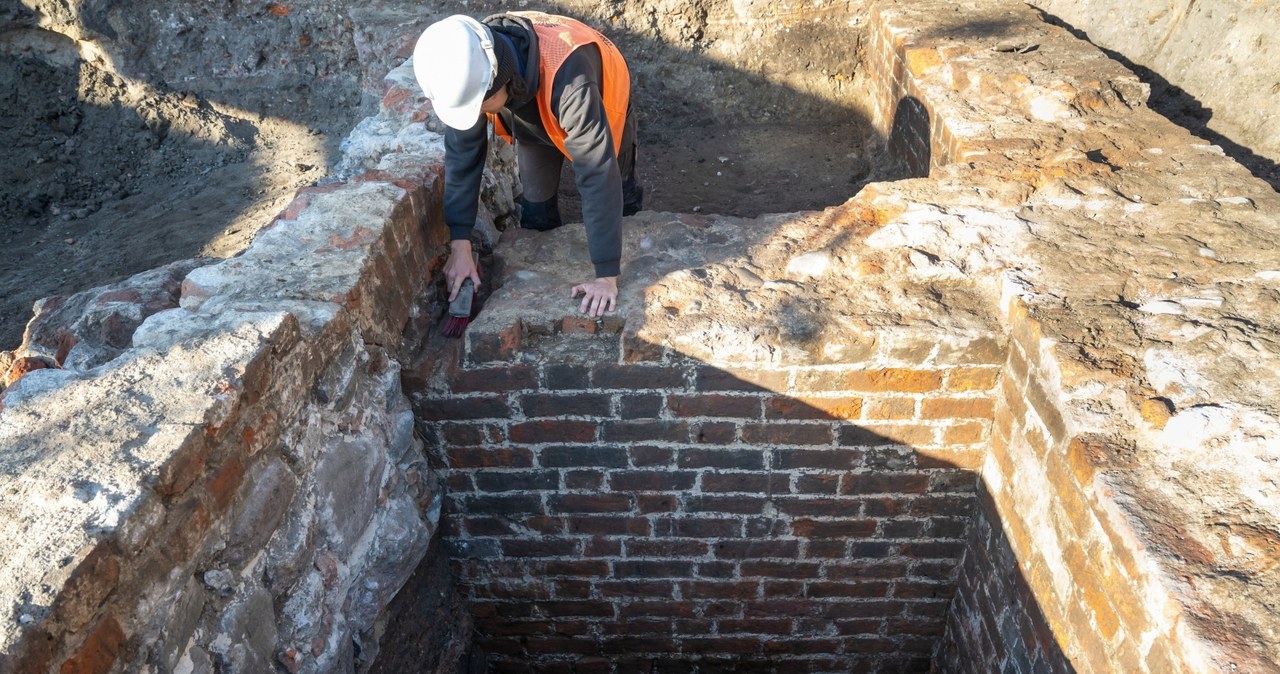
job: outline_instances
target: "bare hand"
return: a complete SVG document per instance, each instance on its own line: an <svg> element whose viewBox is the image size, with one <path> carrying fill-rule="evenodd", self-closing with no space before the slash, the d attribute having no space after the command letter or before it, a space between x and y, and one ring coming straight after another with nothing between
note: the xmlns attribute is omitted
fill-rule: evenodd
<svg viewBox="0 0 1280 674"><path fill-rule="evenodd" d="M579 312L597 317L601 316L607 311L611 311L616 308L617 294L617 284L616 277L602 277L588 282L573 286L571 290L571 298L576 298L580 293L583 297L579 308Z"/></svg>
<svg viewBox="0 0 1280 674"><path fill-rule="evenodd" d="M479 285L480 279L472 252L471 242L467 240L455 240L450 243L451 252L444 268L444 273L449 293L448 301L452 302L457 296L463 282L467 278L471 278L474 284Z"/></svg>

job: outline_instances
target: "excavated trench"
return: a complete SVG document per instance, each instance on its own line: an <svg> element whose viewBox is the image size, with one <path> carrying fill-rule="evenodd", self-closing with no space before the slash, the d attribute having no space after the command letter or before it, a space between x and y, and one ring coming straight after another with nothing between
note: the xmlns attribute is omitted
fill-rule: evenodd
<svg viewBox="0 0 1280 674"><path fill-rule="evenodd" d="M994 498L977 474L998 433L1031 436L1040 431L1018 425L992 430L1013 409L1054 417L1025 361L1038 357L974 303L951 306L988 330L878 348L897 359L891 367L849 357L730 368L666 346L640 343L620 322L514 320L514 331L478 332L462 344L442 341L419 323L439 314L439 294L429 289L413 315L424 316L390 352L408 355L401 375L428 461L445 488L439 527L421 564L380 616L340 649L344 668L372 672L886 672L979 671L994 662L1016 672L1075 672L1025 577ZM150 56L137 46L155 37L146 9L99 8L80 18L22 8L0 17L0 131L17 158L0 167L6 257L0 264L0 348L16 346L32 300L110 283L176 259L237 256L299 186L327 189L341 154L338 139L380 96L381 79L429 19L458 10L444 2L426 12L391 3L345 11L336 2L305 9L247 3L220 16L185 4L165 15L176 41ZM928 109L916 98L896 96L904 64L871 34L864 3L660 2L561 7L608 29L633 64L646 211L630 221L639 246L758 245L748 263L786 265L765 244L790 214L816 227L828 216L802 213L840 205L869 183L923 177L945 162ZM816 343L832 333L815 307L780 306L783 344ZM232 671L246 663L226 658L183 664L185 671ZM567 220L580 215L568 165L560 200ZM304 659L292 648L263 666L298 672ZM509 250L488 272L537 267ZM191 28L201 20L241 36L229 40ZM118 323L103 322L101 339L113 344ZM715 274L715 260L700 260L699 273ZM276 20L261 36L243 29Z"/></svg>

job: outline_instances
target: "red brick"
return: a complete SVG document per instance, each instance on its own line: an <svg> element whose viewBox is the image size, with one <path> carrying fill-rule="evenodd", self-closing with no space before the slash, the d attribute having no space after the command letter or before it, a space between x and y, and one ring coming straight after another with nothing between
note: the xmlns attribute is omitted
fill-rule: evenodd
<svg viewBox="0 0 1280 674"><path fill-rule="evenodd" d="M533 465L533 452L523 448L452 447L448 447L447 452L449 467L453 469L474 468L527 468Z"/></svg>
<svg viewBox="0 0 1280 674"><path fill-rule="evenodd" d="M579 554L579 540L571 538L562 538L544 537L537 539L528 540L516 539L508 539L500 541L503 554L509 557L560 557Z"/></svg>
<svg viewBox="0 0 1280 674"><path fill-rule="evenodd" d="M702 478L702 488L704 492L712 493L723 492L742 492L764 494L789 493L789 477L785 475L760 473L718 473L706 472Z"/></svg>
<svg viewBox="0 0 1280 674"><path fill-rule="evenodd" d="M864 618L862 619L843 619L835 621L837 629L840 635L845 636L868 635L878 635L885 623L884 619L874 618ZM938 623L943 625L945 628L945 623Z"/></svg>
<svg viewBox="0 0 1280 674"><path fill-rule="evenodd" d="M925 398L921 404L921 419L990 419L994 417L994 401L989 398L967 398L950 397L946 398Z"/></svg>
<svg viewBox="0 0 1280 674"><path fill-rule="evenodd" d="M675 583L671 581L635 580L623 580L619 581L606 581L597 583L597 589L602 597L635 597L658 598L673 598L675 589Z"/></svg>
<svg viewBox="0 0 1280 674"><path fill-rule="evenodd" d="M914 398L904 397L874 399L866 401L866 418L870 420L904 420L914 418L915 414L916 402Z"/></svg>
<svg viewBox="0 0 1280 674"><path fill-rule="evenodd" d="M846 494L922 494L927 491L930 483L930 475L926 473L853 473L847 474L842 478L841 493Z"/></svg>
<svg viewBox="0 0 1280 674"><path fill-rule="evenodd" d="M537 388L537 369L532 366L510 366L460 370L454 374L450 383L451 390L457 393L487 392L496 393Z"/></svg>
<svg viewBox="0 0 1280 674"><path fill-rule="evenodd" d="M722 518L687 516L663 518L655 519L655 536L664 537L687 538L716 538L741 536L743 526L740 518Z"/></svg>
<svg viewBox="0 0 1280 674"><path fill-rule="evenodd" d="M999 368L955 368L946 373L946 389L954 391L987 391L994 388L999 374Z"/></svg>
<svg viewBox="0 0 1280 674"><path fill-rule="evenodd" d="M742 605L742 618L810 617L819 615L823 607L816 602L800 599L794 600L776 600L764 602L748 602Z"/></svg>
<svg viewBox="0 0 1280 674"><path fill-rule="evenodd" d="M585 542L583 555L586 557L602 557L615 558L622 555L622 545L620 541L616 539L595 536Z"/></svg>
<svg viewBox="0 0 1280 674"><path fill-rule="evenodd" d="M641 517L609 517L587 516L571 516L566 519L567 531L571 534L606 535L631 535L644 536L650 534L651 528L649 520Z"/></svg>
<svg viewBox="0 0 1280 674"><path fill-rule="evenodd" d="M539 514L543 512L541 496L535 495L522 495L501 495L467 496L465 500L465 507L460 510L473 515L489 514L505 516L513 514L527 514L532 513Z"/></svg>
<svg viewBox="0 0 1280 674"><path fill-rule="evenodd" d="M725 540L716 542L712 547L716 557L723 559L746 559L779 558L796 559L799 554L799 542L794 540L770 540L750 539L748 540Z"/></svg>
<svg viewBox="0 0 1280 674"><path fill-rule="evenodd" d="M590 372L586 367L577 365L555 364L548 364L543 366L542 377L546 390L590 389Z"/></svg>
<svg viewBox="0 0 1280 674"><path fill-rule="evenodd" d="M734 579L737 566L737 562L727 561L717 561L715 562L702 562L698 564L695 575L700 578L721 579Z"/></svg>
<svg viewBox="0 0 1280 674"><path fill-rule="evenodd" d="M696 473L689 471L650 470L646 471L635 470L631 471L616 471L609 473L609 480L610 488L614 491L682 491L690 489L694 484L696 477Z"/></svg>
<svg viewBox="0 0 1280 674"><path fill-rule="evenodd" d="M704 422L696 425L694 432L694 440L699 443L721 445L734 443L737 437L738 425L733 422Z"/></svg>
<svg viewBox="0 0 1280 674"><path fill-rule="evenodd" d="M818 371L801 373L797 378L796 386L798 390L831 391L837 390L877 392L920 393L937 390L942 385L942 375L941 371L889 368L877 370L855 371L835 373Z"/></svg>
<svg viewBox="0 0 1280 674"><path fill-rule="evenodd" d="M512 413L505 396L468 396L447 398L429 399L423 402L418 409L419 417L429 421L461 420L468 419L509 419Z"/></svg>
<svg viewBox="0 0 1280 674"><path fill-rule="evenodd" d="M904 561L892 560L882 560L884 561L869 562L828 563L823 567L827 579L834 580L889 579L901 578L907 575L908 563Z"/></svg>
<svg viewBox="0 0 1280 674"><path fill-rule="evenodd" d="M791 631L791 620L759 618L755 619L724 619L715 621L720 634L743 633L777 635L782 636L789 635Z"/></svg>
<svg viewBox="0 0 1280 674"><path fill-rule="evenodd" d="M774 656L793 655L830 654L840 653L842 648L842 642L836 639L790 638L791 639L769 640L764 642L764 654ZM805 669L806 672L811 670Z"/></svg>
<svg viewBox="0 0 1280 674"><path fill-rule="evenodd" d="M619 447L609 447L593 444L580 446L553 446L543 448L539 453L542 467L551 468L581 467L604 468L625 468L628 464L627 451Z"/></svg>
<svg viewBox="0 0 1280 674"><path fill-rule="evenodd" d="M659 394L640 394L638 395L622 395L618 397L619 418L624 420L647 419L653 419L660 416L663 408L665 397Z"/></svg>
<svg viewBox="0 0 1280 674"><path fill-rule="evenodd" d="M556 321L556 331L563 334L585 334L590 335L596 333L598 328L596 321L590 318L570 316L566 316Z"/></svg>
<svg viewBox="0 0 1280 674"><path fill-rule="evenodd" d="M765 418L780 420L855 420L860 417L863 404L862 398L842 396L836 397L806 397L774 396L767 400L765 408Z"/></svg>
<svg viewBox="0 0 1280 674"><path fill-rule="evenodd" d="M749 637L701 637L697 638L685 638L681 640L683 651L689 653L743 655L760 654L764 640L759 638ZM735 665L735 671L741 671L742 667Z"/></svg>
<svg viewBox="0 0 1280 674"><path fill-rule="evenodd" d="M850 517L859 515L861 503L857 500L834 498L807 498L780 498L774 499L774 506L782 513L793 516L843 516Z"/></svg>
<svg viewBox="0 0 1280 674"><path fill-rule="evenodd" d="M818 577L821 566L815 562L773 561L748 560L740 563L741 575L746 576L759 576L769 578L806 579Z"/></svg>
<svg viewBox="0 0 1280 674"><path fill-rule="evenodd" d="M829 520L797 519L792 524L793 533L798 536L818 538L864 538L874 536L876 532L877 521L868 519L835 519Z"/></svg>
<svg viewBox="0 0 1280 674"><path fill-rule="evenodd" d="M184 564L192 559L210 528L212 520L209 510L199 499L192 497L170 508L166 516L165 530L155 544L176 564Z"/></svg>
<svg viewBox="0 0 1280 674"><path fill-rule="evenodd" d="M767 424L747 424L743 426L742 433L743 441L750 444L765 445L824 445L831 444L833 440L833 431L830 425L819 423L794 423L775 422Z"/></svg>
<svg viewBox="0 0 1280 674"><path fill-rule="evenodd" d="M756 470L764 469L764 452L760 450L736 450L689 448L684 448L679 451L677 458L677 465L682 468L722 468Z"/></svg>
<svg viewBox="0 0 1280 674"><path fill-rule="evenodd" d="M761 514L764 510L766 499L762 497L742 495L710 496L703 495L687 497L684 511L691 513L708 512L714 512L744 514Z"/></svg>
<svg viewBox="0 0 1280 674"><path fill-rule="evenodd" d="M906 543L901 545L901 554L906 557L913 558L936 559L958 559L964 554L965 544L957 542L927 542L920 542Z"/></svg>
<svg viewBox="0 0 1280 674"><path fill-rule="evenodd" d="M974 511L975 501L974 496L948 495L928 495L917 497L912 501L911 514L916 517L949 516L968 516Z"/></svg>
<svg viewBox="0 0 1280 674"><path fill-rule="evenodd" d="M523 336L523 327L520 321L516 320L513 324L499 331L483 333L472 330L465 337L468 349L467 360L472 363L480 363L504 361L509 362L515 359L521 348Z"/></svg>
<svg viewBox="0 0 1280 674"><path fill-rule="evenodd" d="M894 583L893 592L893 597L908 599L923 599L927 598L942 599L950 599L955 595L956 586L951 583L928 583L924 582L900 580Z"/></svg>
<svg viewBox="0 0 1280 674"><path fill-rule="evenodd" d="M627 539L625 543L626 557L702 557L706 555L708 550L708 545L705 541L681 539Z"/></svg>
<svg viewBox="0 0 1280 674"><path fill-rule="evenodd" d="M833 474L801 474L796 479L796 492L802 494L836 494L839 487L840 475L832 473Z"/></svg>
<svg viewBox="0 0 1280 674"><path fill-rule="evenodd" d="M56 615L70 631L79 631L89 624L114 588L120 577L121 565L106 544L99 544L78 563L57 598L54 609Z"/></svg>
<svg viewBox="0 0 1280 674"><path fill-rule="evenodd" d="M508 434L511 442L526 444L559 443L586 443L595 440L597 426L596 422L569 420L540 420L513 424L509 429Z"/></svg>
<svg viewBox="0 0 1280 674"><path fill-rule="evenodd" d="M597 494L559 494L551 496L549 502L553 511L564 513L591 513L614 512L627 512L633 510L633 496L626 494L617 494L599 493Z"/></svg>
<svg viewBox="0 0 1280 674"><path fill-rule="evenodd" d="M619 618L625 620L640 618L692 618L697 614L698 604L692 601L678 601L656 602L637 601L624 604L619 607Z"/></svg>
<svg viewBox="0 0 1280 674"><path fill-rule="evenodd" d="M812 599L832 599L832 597L851 597L851 599L859 599L863 597L867 599L880 599L888 596L889 583L885 581L847 581L841 582L828 581L810 583L805 589L805 595Z"/></svg>
<svg viewBox="0 0 1280 674"><path fill-rule="evenodd" d="M448 446L477 446L492 443L499 443L505 440L505 435L503 429L495 424L487 423L441 423L440 428L441 435Z"/></svg>
<svg viewBox="0 0 1280 674"><path fill-rule="evenodd" d="M611 412L611 395L583 393L575 394L553 394L539 393L519 396L519 406L527 418L544 417L578 416L607 417Z"/></svg>
<svg viewBox="0 0 1280 674"><path fill-rule="evenodd" d="M694 394L690 395L671 395L667 397L667 406L676 417L725 417L755 419L761 419L761 402L758 397L750 396L715 394Z"/></svg>
<svg viewBox="0 0 1280 674"><path fill-rule="evenodd" d="M507 517L473 517L463 519L461 525L467 534L471 536L500 536L513 535L517 532Z"/></svg>
<svg viewBox="0 0 1280 674"><path fill-rule="evenodd" d="M72 656L63 662L59 670L60 674L104 674L111 670L121 653L125 640L124 632L114 615L108 612L97 624Z"/></svg>
<svg viewBox="0 0 1280 674"><path fill-rule="evenodd" d="M847 425L838 429L837 434L838 444L843 447L873 447L886 445L897 444L898 441L869 428L855 425Z"/></svg>
<svg viewBox="0 0 1280 674"><path fill-rule="evenodd" d="M505 471L477 471L474 476L474 483L479 491L494 492L548 490L558 490L560 486L560 475L558 471L550 470L525 470Z"/></svg>
<svg viewBox="0 0 1280 674"><path fill-rule="evenodd" d="M647 365L627 365L601 364L593 367L591 371L591 383L594 387L604 389L625 389L629 391L639 391L647 389L685 389L685 371L674 367Z"/></svg>
<svg viewBox="0 0 1280 674"><path fill-rule="evenodd" d="M564 481L566 489L585 489L598 490L604 485L605 473L595 470L571 470L564 473Z"/></svg>
<svg viewBox="0 0 1280 674"><path fill-rule="evenodd" d="M909 604L900 600L877 600L873 601L845 602L835 602L822 605L822 615L829 618L891 618L903 615Z"/></svg>
<svg viewBox="0 0 1280 674"><path fill-rule="evenodd" d="M700 391L732 391L751 392L784 391L788 389L788 372L779 370L743 370L734 372L710 367L700 367L695 374L695 388Z"/></svg>
<svg viewBox="0 0 1280 674"><path fill-rule="evenodd" d="M647 340L630 330L624 330L621 340L622 352L622 360L627 363L660 362L664 360L666 355L666 349L660 344L656 344Z"/></svg>
<svg viewBox="0 0 1280 674"><path fill-rule="evenodd" d="M614 577L628 579L635 578L681 578L690 576L693 572L693 563L689 561L663 560L654 561L644 560L613 561Z"/></svg>
<svg viewBox="0 0 1280 674"><path fill-rule="evenodd" d="M833 449L778 449L773 451L772 467L776 470L784 470L810 468L837 470L848 470L860 467L864 456L863 450L843 448Z"/></svg>
<svg viewBox="0 0 1280 674"><path fill-rule="evenodd" d="M647 514L651 513L670 512L674 512L678 510L680 506L679 496L672 494L641 493L636 495L636 507L638 512Z"/></svg>
<svg viewBox="0 0 1280 674"><path fill-rule="evenodd" d="M631 420L629 421L612 421L606 422L602 430L602 438L609 442L648 442L652 441L673 442L688 442L690 438L690 428L687 422L681 421L657 420Z"/></svg>
<svg viewBox="0 0 1280 674"><path fill-rule="evenodd" d="M646 467L657 466L670 467L674 465L675 450L665 447L643 446L632 446L628 448L632 465L639 467Z"/></svg>

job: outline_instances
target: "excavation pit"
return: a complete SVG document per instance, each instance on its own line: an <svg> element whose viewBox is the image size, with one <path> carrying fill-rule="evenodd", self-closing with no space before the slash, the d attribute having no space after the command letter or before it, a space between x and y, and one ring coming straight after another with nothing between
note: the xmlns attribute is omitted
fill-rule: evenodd
<svg viewBox="0 0 1280 674"><path fill-rule="evenodd" d="M837 201L793 212L650 209L628 219L620 310L598 321L577 315L566 291L587 269L581 227L538 234L507 228L513 193L510 149L496 147L484 201L489 297L462 341L439 338L440 290L424 272L442 265L440 138L405 66L388 75L379 110L349 135L335 178L306 188L234 259L161 273L50 308L18 355L16 377L0 399L4 555L2 671L477 671L619 672L1194 671L1275 669L1276 526L1268 466L1275 462L1274 381L1250 374L1276 370L1274 192L1216 149L1148 110L1138 78L1028 8L987 1L963 8L922 0L876 4L847 19L867 94L864 126L826 128L841 139L871 128L909 179L875 181ZM103 322L71 320L115 303L155 310L121 340L90 347ZM749 100L764 116L830 104L793 81ZM707 83L692 75L655 84L664 101L701 101L659 87ZM697 17L655 28L703 41ZM800 10L763 25L792 29L808 20ZM690 120L742 112L727 106L693 111ZM172 309L147 293L177 295Z"/></svg>

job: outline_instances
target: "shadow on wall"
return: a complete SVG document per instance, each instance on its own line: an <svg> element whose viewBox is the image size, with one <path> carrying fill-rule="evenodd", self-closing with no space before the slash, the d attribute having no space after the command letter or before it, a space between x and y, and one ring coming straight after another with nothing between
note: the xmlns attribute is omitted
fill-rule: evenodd
<svg viewBox="0 0 1280 674"><path fill-rule="evenodd" d="M1128 68L1144 82L1151 86L1151 94L1148 103L1149 107L1199 137L1222 148L1226 155L1241 164L1256 177L1265 181L1280 192L1280 164L1266 157L1256 154L1251 149L1212 129L1208 126L1213 116L1213 110L1206 107L1190 93L1173 84L1156 72L1132 61L1121 53L1092 42L1087 32L1072 25L1058 17L1038 9L1045 22L1062 27L1081 40L1088 41L1112 59Z"/></svg>
<svg viewBox="0 0 1280 674"><path fill-rule="evenodd" d="M986 422L973 418L930 419L930 407L951 383L941 371L919 371L919 378L938 382L940 391L921 394L906 390L856 391L865 371L796 370L794 387L781 386L777 370L753 373L745 377L690 360L646 365L619 365L614 357L589 364L544 361L456 370L444 389L407 388L449 490L441 531L475 622L476 643L471 661L484 660L490 672L644 671L671 672L774 672L789 671L928 672L936 663L948 672L1071 671L1027 587L976 473L949 458L982 451ZM382 642L380 653L415 647L412 643ZM389 618L390 635L413 611Z"/></svg>

